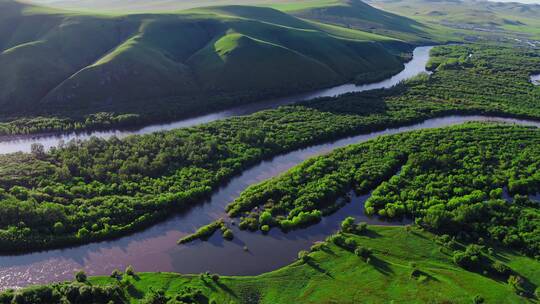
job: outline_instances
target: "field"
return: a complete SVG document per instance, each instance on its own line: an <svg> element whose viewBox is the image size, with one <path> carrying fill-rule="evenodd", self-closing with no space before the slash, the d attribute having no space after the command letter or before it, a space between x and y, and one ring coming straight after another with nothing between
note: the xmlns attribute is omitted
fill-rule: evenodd
<svg viewBox="0 0 540 304"><path fill-rule="evenodd" d="M510 3L506 3L486 1L451 1L410 0L404 1L400 0L396 1L377 0L367 1L374 6L398 14L412 18L426 24L437 24L452 28L456 30L470 30L479 31L496 36L500 36L498 40L513 40L518 37L523 42L536 40L540 39L538 28L540 24L537 17L540 12L540 5L528 5L516 2Z"/></svg>
<svg viewBox="0 0 540 304"><path fill-rule="evenodd" d="M136 273L129 275L118 272L113 277L94 277L83 283L65 283L43 287L36 287L25 290L19 295L19 299L49 299L39 303L53 303L62 297L78 303L88 303L91 298L97 303L125 303L176 303L386 303L394 301L401 303L437 302L460 303L473 303L474 299L482 299L487 303L525 303L525 298L517 296L515 290L501 277L466 270L456 265L452 259L453 251L432 234L416 229L407 229L403 227L383 227L371 226L362 233L342 233L343 237L356 244L357 248L369 248L370 252L368 259L356 254L342 245L337 245L334 238L313 247L312 252L292 264L281 269L254 277L228 277L203 274L199 276L164 273ZM540 285L540 266L538 262L501 248L483 249L483 258L493 264L497 263L507 265L515 273L527 280L527 288ZM0 298L2 303L9 303L10 293L4 293ZM460 243L456 243L454 247L464 249Z"/></svg>

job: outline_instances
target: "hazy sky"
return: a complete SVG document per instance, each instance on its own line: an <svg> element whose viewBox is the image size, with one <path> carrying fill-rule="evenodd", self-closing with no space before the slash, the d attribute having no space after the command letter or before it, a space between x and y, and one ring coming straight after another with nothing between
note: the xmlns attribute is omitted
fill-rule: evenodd
<svg viewBox="0 0 540 304"><path fill-rule="evenodd" d="M540 0L491 0L489 1L504 2L517 2L529 4L540 4Z"/></svg>

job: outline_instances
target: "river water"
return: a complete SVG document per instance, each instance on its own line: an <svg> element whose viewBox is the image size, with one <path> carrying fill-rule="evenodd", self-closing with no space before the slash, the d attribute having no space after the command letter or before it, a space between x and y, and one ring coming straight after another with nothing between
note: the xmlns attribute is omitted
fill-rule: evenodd
<svg viewBox="0 0 540 304"><path fill-rule="evenodd" d="M540 85L540 74L536 75L533 75L530 77L531 81L534 85Z"/></svg>
<svg viewBox="0 0 540 304"><path fill-rule="evenodd" d="M321 97L331 97L353 92L358 92L375 89L388 88L394 86L404 80L408 79L421 73L427 73L425 67L429 59L429 53L433 46L424 46L415 48L413 52L413 59L405 64L404 70L392 77L380 82L362 85L348 84L341 85L326 89L317 90L312 92L247 104L219 112L209 114L193 118L185 119L170 123L150 125L136 130L116 130L58 134L52 135L34 135L14 137L8 137L0 138L0 154L4 154L21 151L29 153L32 143L41 143L47 149L57 145L61 140L66 142L73 139L79 139L83 140L93 136L103 138L108 138L115 136L120 138L134 134L145 134L149 133L193 126L234 116L247 115L263 110Z"/></svg>
<svg viewBox="0 0 540 304"><path fill-rule="evenodd" d="M334 142L317 145L290 152L259 164L245 171L213 194L210 199L197 205L185 212L135 234L114 240L58 250L53 250L21 255L0 257L0 288L19 287L34 284L72 279L75 270L84 269L89 275L109 275L114 268L123 269L128 265L133 265L136 271L168 271L184 273L216 272L225 275L254 275L273 270L288 264L294 260L299 250L307 249L315 242L321 240L339 228L339 223L349 215L372 224L389 224L374 218L367 218L363 213L363 203L368 196L354 197L353 201L332 215L323 219L320 223L307 228L289 233L283 233L275 228L266 236L259 233L245 232L234 229L235 238L232 242L224 241L218 233L207 242L197 241L187 245L175 245L178 239L193 232L199 227L221 217L226 218L225 206L239 195L248 186L277 175L308 158L328 152L336 148L365 141L379 136L429 128L442 127L459 124L470 121L493 121L540 127L540 122L514 119L482 116L448 116L428 120L413 125L345 138ZM244 251L244 246L248 247L249 251Z"/></svg>

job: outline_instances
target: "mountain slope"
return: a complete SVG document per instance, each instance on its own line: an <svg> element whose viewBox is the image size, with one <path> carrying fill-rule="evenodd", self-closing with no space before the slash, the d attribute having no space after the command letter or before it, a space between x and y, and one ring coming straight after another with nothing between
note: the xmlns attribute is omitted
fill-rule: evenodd
<svg viewBox="0 0 540 304"><path fill-rule="evenodd" d="M342 0L335 4L321 7L313 6L315 7L289 7L289 13L299 17L326 23L373 32L384 35L412 41L427 41L433 38L428 32L429 30L426 26L414 20L377 9L359 0Z"/></svg>
<svg viewBox="0 0 540 304"><path fill-rule="evenodd" d="M540 23L538 17L540 14L540 4L525 4L512 2L508 3L478 0L372 0L369 3L382 9L413 18L427 24L437 24L460 30L473 30L477 32L505 34L510 38L514 38L518 36L525 36L522 34L533 34L533 39L540 39Z"/></svg>
<svg viewBox="0 0 540 304"><path fill-rule="evenodd" d="M166 113L173 115L207 111L212 107L223 107L248 100L327 86L352 80L359 75L364 75L359 81L370 81L382 72L390 73L399 71L403 64L393 53L410 50L410 45L394 39L357 31L347 32L345 37L340 37L340 31L302 20L270 8L234 6L209 8L172 14L96 15L55 11L6 0L0 0L0 24L9 25L9 30L0 32L0 102L3 117L50 113L84 114L105 111L159 115Z"/></svg>

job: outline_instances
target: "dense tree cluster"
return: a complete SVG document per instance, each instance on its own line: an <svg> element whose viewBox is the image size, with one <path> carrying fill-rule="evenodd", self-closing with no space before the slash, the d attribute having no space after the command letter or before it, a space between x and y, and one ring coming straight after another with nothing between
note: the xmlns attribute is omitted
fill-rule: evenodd
<svg viewBox="0 0 540 304"><path fill-rule="evenodd" d="M0 135L15 135L41 133L75 131L84 131L104 129L113 127L118 128L133 126L150 120L144 119L138 114L118 114L110 112L101 112L73 118L51 116L49 117L41 116L30 118L20 118L12 120L8 122L0 122Z"/></svg>
<svg viewBox="0 0 540 304"><path fill-rule="evenodd" d="M473 240L486 237L510 247L521 249L532 255L540 253L540 210L537 203L531 201L525 196L540 193L540 132L534 128L484 123L471 124L443 129L427 130L383 137L364 143L339 149L330 154L310 159L280 176L248 188L229 207L230 215L240 215L255 220L264 218L264 223L255 223L255 227L265 224L290 229L289 223L300 214L313 213L324 209L353 188L360 193L373 192L365 204L366 213L392 219L407 217L416 218L417 223L431 230ZM506 192L514 196L514 200L505 200ZM350 223L346 220L344 229L352 229Z"/></svg>

